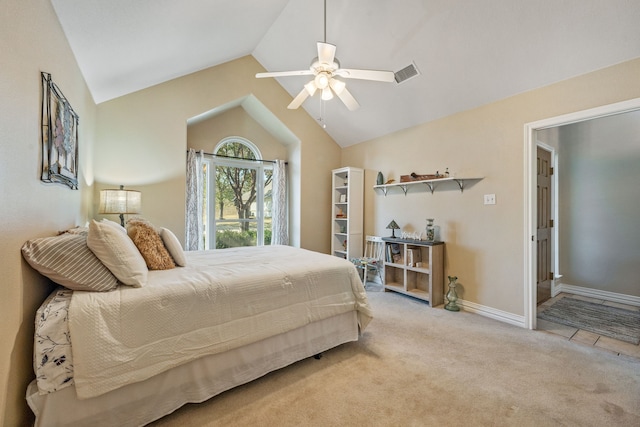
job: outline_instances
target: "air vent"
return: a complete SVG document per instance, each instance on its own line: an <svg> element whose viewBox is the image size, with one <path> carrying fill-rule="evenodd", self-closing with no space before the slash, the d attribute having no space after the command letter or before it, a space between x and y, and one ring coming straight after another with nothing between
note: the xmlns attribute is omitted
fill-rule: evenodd
<svg viewBox="0 0 640 427"><path fill-rule="evenodd" d="M411 64L400 70L394 73L396 83L400 84L419 75L420 74L417 68L413 62Z"/></svg>

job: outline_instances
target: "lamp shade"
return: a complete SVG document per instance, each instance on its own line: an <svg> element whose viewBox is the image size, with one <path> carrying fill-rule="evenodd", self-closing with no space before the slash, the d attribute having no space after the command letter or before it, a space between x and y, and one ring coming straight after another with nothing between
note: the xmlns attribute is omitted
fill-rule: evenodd
<svg viewBox="0 0 640 427"><path fill-rule="evenodd" d="M396 222L394 221L396 220L392 220L388 225L388 226L385 228L395 230L400 228Z"/></svg>
<svg viewBox="0 0 640 427"><path fill-rule="evenodd" d="M141 207L141 194L139 191L129 190L124 190L123 185L118 189L106 189L100 191L100 198L99 213L104 214L136 214L140 213Z"/></svg>
<svg viewBox="0 0 640 427"><path fill-rule="evenodd" d="M386 228L392 230L392 236L389 237L394 238L396 238L395 234L395 230L400 228L396 222L394 221L396 220L392 220L387 226Z"/></svg>

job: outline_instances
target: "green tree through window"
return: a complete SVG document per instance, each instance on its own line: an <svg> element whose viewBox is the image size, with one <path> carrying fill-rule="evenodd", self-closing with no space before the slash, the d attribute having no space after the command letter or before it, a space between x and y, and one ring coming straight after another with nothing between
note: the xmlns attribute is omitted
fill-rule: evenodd
<svg viewBox="0 0 640 427"><path fill-rule="evenodd" d="M209 222L205 221L205 237L206 247L214 248L270 244L271 208L271 191L272 169L271 164L261 163L258 148L248 141L240 138L228 138L219 143L215 151L216 157L207 162L208 180L211 184L205 197L212 202L207 204L205 218L210 218Z"/></svg>

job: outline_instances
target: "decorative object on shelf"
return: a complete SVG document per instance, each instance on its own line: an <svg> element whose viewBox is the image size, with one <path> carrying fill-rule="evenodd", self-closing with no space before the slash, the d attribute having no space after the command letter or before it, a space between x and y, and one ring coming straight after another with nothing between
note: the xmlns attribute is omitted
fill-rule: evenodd
<svg viewBox="0 0 640 427"><path fill-rule="evenodd" d="M426 241L431 242L435 241L435 234L434 219L430 218L431 219L426 219L427 223L426 228Z"/></svg>
<svg viewBox="0 0 640 427"><path fill-rule="evenodd" d="M336 213L336 218L342 219L346 218L346 214L343 212L342 208L339 208L338 211L338 213Z"/></svg>
<svg viewBox="0 0 640 427"><path fill-rule="evenodd" d="M376 185L382 185L384 182L384 180L382 172L378 172L376 181Z"/></svg>
<svg viewBox="0 0 640 427"><path fill-rule="evenodd" d="M99 213L104 214L119 214L121 224L124 228L124 214L138 214L141 210L141 194L139 191L129 190L124 190L124 186L121 184L119 189L106 189L100 191L100 196Z"/></svg>
<svg viewBox="0 0 640 427"><path fill-rule="evenodd" d="M41 71L42 87L42 105L41 128L42 156L41 181L51 183L59 183L65 185L74 190L78 190L78 169L79 165L78 150L78 127L79 117L74 111L71 106L58 87L52 80L51 74Z"/></svg>
<svg viewBox="0 0 640 427"><path fill-rule="evenodd" d="M413 172L409 175L401 175L401 177L400 181L403 182L407 182L427 180L443 178L445 177L437 171L436 172L435 174L422 174L422 175L414 173Z"/></svg>
<svg viewBox="0 0 640 427"><path fill-rule="evenodd" d="M456 302L458 300L458 296L456 292L456 286L457 276L448 276L449 282L448 287L448 291L446 295L447 303L444 308L450 311L460 311L460 309Z"/></svg>
<svg viewBox="0 0 640 427"><path fill-rule="evenodd" d="M389 237L393 238L396 238L395 234L395 230L400 228L396 222L394 221L396 220L392 220L387 226L386 229L391 229L392 231L392 236Z"/></svg>
<svg viewBox="0 0 640 427"><path fill-rule="evenodd" d="M391 184L395 182L395 179L391 179L387 180L384 184L386 185Z"/></svg>
<svg viewBox="0 0 640 427"><path fill-rule="evenodd" d="M345 194L341 194L340 197L340 203L346 203L347 201L347 195Z"/></svg>

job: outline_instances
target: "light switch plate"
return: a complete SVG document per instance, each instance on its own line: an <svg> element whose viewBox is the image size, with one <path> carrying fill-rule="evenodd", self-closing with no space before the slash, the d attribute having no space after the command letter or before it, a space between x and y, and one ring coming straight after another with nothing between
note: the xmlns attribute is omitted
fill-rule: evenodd
<svg viewBox="0 0 640 427"><path fill-rule="evenodd" d="M484 205L495 205L496 203L496 198L495 194L485 194L484 197Z"/></svg>

